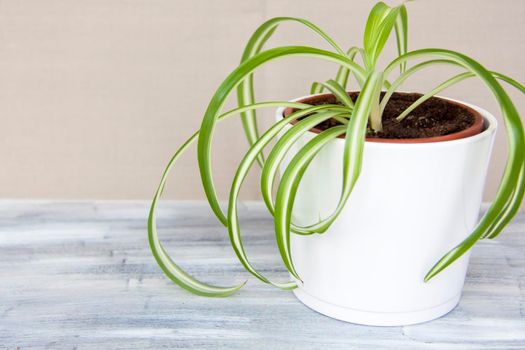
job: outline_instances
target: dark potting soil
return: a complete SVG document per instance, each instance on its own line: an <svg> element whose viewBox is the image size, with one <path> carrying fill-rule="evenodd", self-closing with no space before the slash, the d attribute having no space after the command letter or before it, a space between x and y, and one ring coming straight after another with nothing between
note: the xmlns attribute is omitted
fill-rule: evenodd
<svg viewBox="0 0 525 350"><path fill-rule="evenodd" d="M367 133L367 137L383 138L388 139L397 139L422 138L440 136L446 135L462 131L473 125L475 121L475 116L471 110L458 104L436 97L432 97L419 106L400 122L396 122L396 118L423 94L416 93L394 93L387 104L382 117L383 131L375 133L369 128ZM312 105L333 104L340 104L333 95L327 95L314 98L305 102ZM323 131L334 126L341 125L338 121L331 119L316 125L316 129ZM354 102L357 98L358 92L348 93Z"/></svg>

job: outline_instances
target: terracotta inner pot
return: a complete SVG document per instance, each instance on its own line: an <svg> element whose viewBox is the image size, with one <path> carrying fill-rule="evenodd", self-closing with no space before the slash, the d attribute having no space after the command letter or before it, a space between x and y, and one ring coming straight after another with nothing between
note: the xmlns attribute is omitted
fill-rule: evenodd
<svg viewBox="0 0 525 350"><path fill-rule="evenodd" d="M439 136L416 138L387 138L367 137L365 141L370 142L395 143L424 143L446 141L454 140L468 137L476 135L480 133L485 129L484 120L481 114L472 108L461 103L444 99L440 99L445 101L448 103L459 107L465 110L474 117L474 123L467 128L460 131L445 135ZM304 98L295 102L299 102L309 104L315 104L314 102L333 94L327 93L329 94L321 94ZM297 109L289 107L283 111L283 117L287 117ZM321 129L313 128L309 131L316 133L320 133ZM344 134L338 137L341 138L345 138ZM295 124L298 120L291 122L291 124ZM405 94L403 93L394 93L397 94Z"/></svg>

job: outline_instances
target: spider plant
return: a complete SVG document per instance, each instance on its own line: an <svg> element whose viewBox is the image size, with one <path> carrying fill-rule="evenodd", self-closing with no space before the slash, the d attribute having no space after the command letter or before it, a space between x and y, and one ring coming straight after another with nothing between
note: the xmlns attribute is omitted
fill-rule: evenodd
<svg viewBox="0 0 525 350"><path fill-rule="evenodd" d="M362 47L351 47L346 51L318 26L304 19L288 17L273 18L264 23L253 33L246 46L239 66L230 73L215 92L205 112L201 126L175 153L167 165L152 202L148 222L149 242L156 261L168 277L181 287L195 294L212 297L224 297L236 292L245 284L230 286L213 286L197 280L185 272L171 259L159 240L156 227L157 207L169 174L180 157L192 143L197 142L199 170L208 203L219 221L227 228L232 247L245 269L262 281L285 290L296 288L296 281L272 282L251 264L245 252L239 224L237 208L238 195L248 172L257 163L261 168L261 193L267 208L274 220L277 245L284 264L292 276L301 281L290 255L290 234L310 235L324 233L336 219L350 197L354 186L359 178L366 136L382 130L382 114L393 93L411 76L425 69L438 65L458 66L462 72L445 80L417 100L396 119L400 121L426 100L453 85L472 77L480 78L492 93L499 105L508 134L508 156L505 171L494 201L475 228L466 239L442 257L426 274L425 282L429 281L466 252L480 239L496 237L519 209L524 194L525 182L525 139L521 119L513 103L499 81L506 83L525 94L525 87L508 76L489 70L473 59L461 53L445 49L431 48L407 51L407 11L404 3L396 8L379 1L372 9L367 20ZM313 105L297 102L279 101L255 102L252 73L260 67L275 60L291 56L306 56L335 63L340 66L335 77L325 82L313 82L310 93L330 92L338 99L338 104ZM343 160L343 184L338 204L332 214L309 226L297 226L290 220L297 190L303 175L316 154L329 142L342 134L346 134ZM249 149L240 163L232 182L227 211L221 210L211 169L212 141L217 123L240 115L249 145ZM330 50L307 46L284 46L265 49L265 44L281 23L292 22L305 27L328 43ZM340 124L317 135L296 154L287 166L279 183L276 178L277 169L294 143L314 126L330 118L338 120ZM279 121L262 134L258 132L256 110L263 108L284 107L293 107L295 112ZM398 56L384 67L378 67L377 60L392 32L395 32ZM222 111L223 104L235 89L239 107L228 111ZM360 92L355 102L346 93L351 76ZM282 136L265 156L262 150L281 132ZM277 190L273 197L274 186Z"/></svg>

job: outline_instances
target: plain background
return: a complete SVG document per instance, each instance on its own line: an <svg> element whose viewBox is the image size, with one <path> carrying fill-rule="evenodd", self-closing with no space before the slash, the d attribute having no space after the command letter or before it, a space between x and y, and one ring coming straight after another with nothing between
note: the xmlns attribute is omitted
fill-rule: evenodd
<svg viewBox="0 0 525 350"><path fill-rule="evenodd" d="M222 80L237 65L246 41L259 24L273 16L294 16L309 19L324 29L344 47L362 44L362 33L367 15L374 2L358 0L315 1L311 0L134 1L100 0L83 1L33 0L19 1L0 1L0 198L56 198L149 199L153 194L166 162L181 143L198 128L209 99ZM408 3L409 19L409 48L440 47L459 51L471 56L489 68L509 75L524 83L525 23L525 0L420 0ZM259 100L289 99L306 94L312 80L326 80L334 76L336 66L306 58L290 58L269 65L256 74L256 92ZM238 119L226 122L218 128L213 155L216 181L220 193L225 197L237 164L247 147ZM169 185L168 197L182 199L203 199L195 160L197 152L192 148L176 170ZM498 115L498 108L487 89L479 82L471 79L442 94L477 104ZM308 44L328 48L318 37L296 24L283 24L269 45ZM497 186L506 155L504 128L499 130L484 200L491 200ZM408 81L403 90L424 92L446 79L453 70L436 68L427 71ZM256 170L251 176L242 194L244 199L259 199ZM519 109L525 114L525 99L517 93L509 90ZM394 56L393 39L383 54L383 63ZM262 124L267 126L273 118L271 110L261 114Z"/></svg>

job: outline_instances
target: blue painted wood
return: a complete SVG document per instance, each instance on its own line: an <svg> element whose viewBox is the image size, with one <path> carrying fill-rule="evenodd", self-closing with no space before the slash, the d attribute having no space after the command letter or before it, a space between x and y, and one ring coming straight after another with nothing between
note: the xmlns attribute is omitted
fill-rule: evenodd
<svg viewBox="0 0 525 350"><path fill-rule="evenodd" d="M289 293L280 291L251 279L246 288L232 298L210 299L194 296L178 288L165 278L150 255L146 237L147 202L114 202L0 201L0 349L147 349L176 348L207 349L515 349L525 349L525 217L522 213L497 240L482 242L475 247L462 299L458 308L439 320L415 326L383 328L353 325L328 318L306 308ZM159 231L174 259L191 272L211 283L234 283L249 278L231 252L225 230L218 224L204 204L199 202L165 202L160 210ZM243 203L240 214L249 256L258 268L272 278L287 279L275 246L271 220L260 203Z"/></svg>

